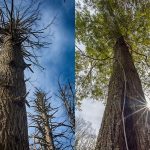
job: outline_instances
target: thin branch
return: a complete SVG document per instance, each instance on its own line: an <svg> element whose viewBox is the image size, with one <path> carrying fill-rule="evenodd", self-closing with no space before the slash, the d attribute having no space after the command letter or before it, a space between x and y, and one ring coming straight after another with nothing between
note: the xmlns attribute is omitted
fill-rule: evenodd
<svg viewBox="0 0 150 150"><path fill-rule="evenodd" d="M86 54L76 45L77 49L80 51L81 55L90 59L97 61L104 61L109 59L113 59L114 58L107 57L103 59L101 59L95 58ZM100 56L99 54L98 58Z"/></svg>

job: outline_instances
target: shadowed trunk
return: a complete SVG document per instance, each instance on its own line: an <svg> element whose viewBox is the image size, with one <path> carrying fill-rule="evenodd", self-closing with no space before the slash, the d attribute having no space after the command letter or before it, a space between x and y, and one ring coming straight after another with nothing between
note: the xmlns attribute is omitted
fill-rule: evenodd
<svg viewBox="0 0 150 150"><path fill-rule="evenodd" d="M97 141L96 150L148 150L150 147L150 133L148 133L148 126L150 122L148 118L149 110L145 107L146 103L140 80L132 59L129 49L123 37L118 38L114 48L114 58L115 58L113 66L113 70L109 85L108 97L106 106L100 131L98 137Z"/></svg>
<svg viewBox="0 0 150 150"><path fill-rule="evenodd" d="M26 90L24 78L24 70L26 67L26 65L23 59L23 56L21 52L21 45L16 43L12 40L11 36L7 36L4 38L4 42L2 45L0 52L0 150L28 150L29 148L28 139L27 120L25 102L26 94Z"/></svg>

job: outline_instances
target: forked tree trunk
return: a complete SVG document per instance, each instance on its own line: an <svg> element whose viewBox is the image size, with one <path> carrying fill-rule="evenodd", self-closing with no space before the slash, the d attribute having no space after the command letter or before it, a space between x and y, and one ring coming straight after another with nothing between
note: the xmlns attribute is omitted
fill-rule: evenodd
<svg viewBox="0 0 150 150"><path fill-rule="evenodd" d="M14 43L11 37L12 36L8 36L4 38L4 42L2 45L0 52L0 150L28 150L29 148L28 140L27 119L25 103L26 94L26 90L24 78L24 70L26 65L25 64L21 50L21 46L22 45Z"/></svg>
<svg viewBox="0 0 150 150"><path fill-rule="evenodd" d="M109 87L108 98L106 106L100 131L98 137L97 141L96 150L148 150L150 147L150 134L148 131L148 125L150 125L150 120L147 116L148 112L145 107L146 103L143 92L140 79L135 67L128 47L123 37L118 38L114 48L114 55L115 59L114 62L112 75L110 80Z"/></svg>

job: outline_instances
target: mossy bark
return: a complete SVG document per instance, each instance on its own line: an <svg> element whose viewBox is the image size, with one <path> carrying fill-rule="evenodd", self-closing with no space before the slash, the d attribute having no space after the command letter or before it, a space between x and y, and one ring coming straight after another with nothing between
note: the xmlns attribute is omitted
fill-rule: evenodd
<svg viewBox="0 0 150 150"><path fill-rule="evenodd" d="M139 76L135 67L128 47L123 37L119 37L114 47L114 58L113 70L109 85L108 97L106 107L104 114L100 131L98 137L97 141L96 150L127 150L127 146L129 150L148 150L150 147L150 133L148 132L148 128L150 124L150 120L147 116L148 111L145 107L146 103L143 92L141 82Z"/></svg>
<svg viewBox="0 0 150 150"><path fill-rule="evenodd" d="M23 56L21 50L21 45L14 42L14 40L10 37L12 36L7 36L4 38L4 42L1 47L0 54L0 150L29 150L28 135L27 119L25 103L26 93L26 89L24 77L24 70L26 65L23 59Z"/></svg>

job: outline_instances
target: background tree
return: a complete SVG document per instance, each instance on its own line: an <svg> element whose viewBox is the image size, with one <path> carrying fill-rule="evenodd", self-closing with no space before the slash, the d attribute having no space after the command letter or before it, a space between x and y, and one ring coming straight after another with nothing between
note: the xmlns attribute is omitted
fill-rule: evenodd
<svg viewBox="0 0 150 150"><path fill-rule="evenodd" d="M74 107L74 103L73 98L74 100L74 94L73 89L71 83L63 85L62 86L59 82L59 88L57 97L57 100L59 96L61 103L59 102L60 105L59 108L57 103L57 108L54 108L54 98L48 97L48 95L44 92L38 89L35 93L35 98L31 105L33 105L30 107L33 107L34 113L29 113L30 122L30 126L29 127L35 130L35 131L30 134L30 138L32 141L30 145L30 146L34 148L35 147L48 150L65 150L65 149L69 150L74 149L74 142L75 126L74 119L75 121Z"/></svg>
<svg viewBox="0 0 150 150"><path fill-rule="evenodd" d="M33 121L33 124L34 122L35 126L30 126L36 128L36 134L31 138L35 138L38 142L36 142L36 144L40 144L45 150L55 150L54 140L53 131L52 120L54 116L55 112L56 114L56 109L52 108L50 103L47 101L50 100L46 97L46 93L43 92L39 90L35 93L36 99L34 101L34 106L32 106L37 114L36 115L32 114L29 115Z"/></svg>
<svg viewBox="0 0 150 150"><path fill-rule="evenodd" d="M73 132L75 133L74 128L75 130L75 92L73 86L74 85L69 82L67 84L61 85L59 81L58 83L58 87L59 86L58 92L59 94L57 95L62 102L64 108L64 112L65 111L70 124L73 127L71 127Z"/></svg>
<svg viewBox="0 0 150 150"><path fill-rule="evenodd" d="M52 105L52 101L53 101L46 93L40 90L37 90L35 94L35 98L36 97L33 102L32 106L34 109L34 113L29 113L29 118L31 119L31 123L29 127L35 130L35 132L31 133L30 138L33 142L31 143L31 147L32 146L36 145L36 147L41 147L41 149L48 150L60 150L67 146L62 142L65 141L67 138L66 134L67 130L65 129L64 131L64 123L65 121L59 118L57 113L61 107L54 108Z"/></svg>
<svg viewBox="0 0 150 150"><path fill-rule="evenodd" d="M150 26L149 9L150 1L132 1L128 0L124 1L120 0L114 1L107 0L103 1L95 1L87 0L83 5L79 4L76 14L77 42L81 43L86 46L84 51L82 51L77 47L76 60L76 66L77 90L78 88L77 94L79 104L81 99L88 97L105 100L106 104L106 107L100 132L98 137L96 149L100 150L117 149L135 149L143 150L150 146L148 130L149 122L148 116L149 112L142 88L141 80L143 84L145 95L149 90L149 65L150 61L149 57L149 32ZM106 92L108 87L108 97L106 102ZM138 70L139 76L137 73Z"/></svg>
<svg viewBox="0 0 150 150"><path fill-rule="evenodd" d="M24 71L27 67L32 71L30 67L32 65L26 63L25 60L30 61L30 62L39 66L34 51L35 48L39 48L44 46L48 43L42 41L42 34L50 25L39 30L38 23L40 19L40 15L39 8L40 4L33 0L27 3L21 0L19 1L12 0L10 1L0 0L0 50L1 48L0 55L0 149L7 150L20 149L25 149L25 150L29 149L28 139L27 120L26 110L25 106L27 93L25 84L24 75Z"/></svg>
<svg viewBox="0 0 150 150"><path fill-rule="evenodd" d="M65 118L64 127L65 125L68 131L68 136L70 141L67 148L69 148L73 150L74 150L75 131L75 90L74 85L70 82L68 80L68 83L63 84L58 81L58 93L55 95L59 98L60 102L62 105L61 109L63 110L64 118Z"/></svg>
<svg viewBox="0 0 150 150"><path fill-rule="evenodd" d="M75 142L75 148L78 150L94 150L96 145L96 137L97 137L91 123L86 121L82 118L78 117L76 117L76 128L75 137L76 135Z"/></svg>

